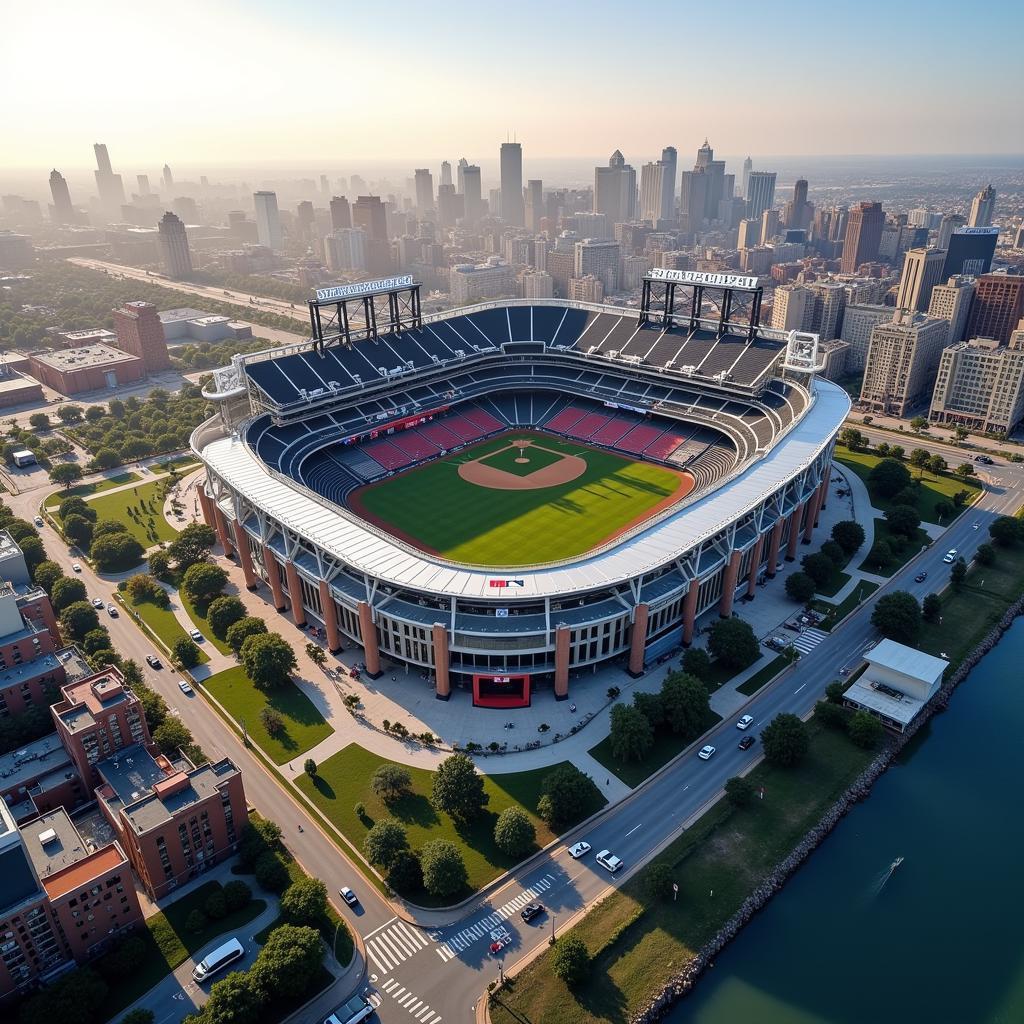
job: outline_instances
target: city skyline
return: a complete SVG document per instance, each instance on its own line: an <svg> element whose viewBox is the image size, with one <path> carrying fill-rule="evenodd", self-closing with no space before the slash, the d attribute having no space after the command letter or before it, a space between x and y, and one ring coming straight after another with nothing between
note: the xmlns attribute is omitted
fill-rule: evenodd
<svg viewBox="0 0 1024 1024"><path fill-rule="evenodd" d="M520 85L510 108L504 77L494 74L495 25L454 5L404 34L386 30L374 11L348 10L341 21L323 0L305 0L295 5L221 3L214 11L188 0L172 21L113 0L102 19L63 1L36 11L24 7L8 22L0 50L10 80L32 83L9 112L2 170L41 166L85 167L84 156L97 139L106 139L122 165L154 165L187 153L189 164L311 160L327 163L405 159L412 153L491 154L506 137L524 143L524 158L587 157L619 147L635 167L657 156L662 146L710 136L720 153L857 154L1006 153L1018 89L1008 80L978 105L966 91L935 104L936 90L946 91L948 74L941 60L923 62L910 89L891 74L871 74L882 62L882 47L856 49L863 71L857 91L841 88L830 64L789 57L791 21L805 19L808 54L843 29L838 17L805 2L787 3L788 18L760 22L757 35L766 64L731 62L729 75L721 76L723 51L705 47L674 66L671 81L658 71L675 46L672 32L646 37L646 64L626 78L606 73L616 62L620 33L604 30L619 10L609 3L588 4L589 20L580 21L576 4L553 10L528 0L501 28L501 52L516 53ZM912 2L897 8L872 2L859 7L861 22L876 23L889 39L905 36L925 53L956 53L958 74L965 79L991 73L990 53L963 49L956 19L938 17L934 7ZM568 32L589 58L554 67L531 27L542 14L548 38ZM645 18L685 16L693 37L717 30L717 14L657 2L645 8ZM571 71L574 86L586 89L590 102L574 114L571 132L549 90ZM118 51L118 89L104 76L82 76L79 61L83 48ZM347 39L376 34L392 68L416 64L416 82L382 72L375 47L346 50ZM203 73L173 75L174 89L167 88L166 61L153 59L153 48ZM1012 39L1024 25L1024 11L1007 6L1002 15L1001 38ZM770 117L751 118L751 96L762 100L764 73L770 74ZM47 75L39 76L32 41L43 33L48 39ZM401 1L390 9L398 25L417 10ZM246 47L225 46L244 24ZM339 45L346 57L345 73L339 84L336 66ZM1005 66L1011 79L1021 73L1011 61ZM50 31L55 18L63 25L60 34ZM422 52L438 54L425 65ZM714 73L714 91L703 86ZM158 42L138 46L147 35Z"/></svg>

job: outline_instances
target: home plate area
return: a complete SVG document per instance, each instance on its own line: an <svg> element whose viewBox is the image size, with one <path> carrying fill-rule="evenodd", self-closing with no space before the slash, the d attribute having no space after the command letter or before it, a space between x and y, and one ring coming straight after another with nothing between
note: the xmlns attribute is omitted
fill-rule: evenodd
<svg viewBox="0 0 1024 1024"><path fill-rule="evenodd" d="M461 478L478 486L501 490L534 490L568 483L582 476L587 471L587 461L580 456L556 450L535 439L525 438L512 438L505 447L476 459L460 463L458 471Z"/></svg>

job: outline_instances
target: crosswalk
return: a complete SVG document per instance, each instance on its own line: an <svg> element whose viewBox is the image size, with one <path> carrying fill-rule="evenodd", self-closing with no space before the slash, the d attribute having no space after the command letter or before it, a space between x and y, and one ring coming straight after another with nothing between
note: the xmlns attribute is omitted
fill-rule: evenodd
<svg viewBox="0 0 1024 1024"><path fill-rule="evenodd" d="M828 637L828 634L815 628L811 627L805 629L791 641L793 647L803 654L809 653Z"/></svg>
<svg viewBox="0 0 1024 1024"><path fill-rule="evenodd" d="M529 903L535 900L552 886L555 876L548 874L491 913L455 934L440 942L435 950L443 962L447 962L478 940L486 938L491 942L491 932Z"/></svg>
<svg viewBox="0 0 1024 1024"><path fill-rule="evenodd" d="M390 973L395 967L431 944L429 940L419 928L398 920L380 929L364 940L368 956L377 970L383 974Z"/></svg>
<svg viewBox="0 0 1024 1024"><path fill-rule="evenodd" d="M398 979L392 979L380 986L378 999L383 1002L383 995L390 996L396 1004L404 1009L420 1024L440 1024L442 1017L414 993L399 984ZM371 999L379 1007L380 1003Z"/></svg>

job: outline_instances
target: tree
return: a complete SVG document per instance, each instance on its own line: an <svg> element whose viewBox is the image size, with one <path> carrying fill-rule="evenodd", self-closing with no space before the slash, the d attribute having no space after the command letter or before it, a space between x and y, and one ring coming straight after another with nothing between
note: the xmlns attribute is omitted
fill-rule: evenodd
<svg viewBox="0 0 1024 1024"><path fill-rule="evenodd" d="M112 642L109 632L105 627L100 626L95 629L89 630L80 641L81 646L87 656L91 656L102 650L107 650L111 648Z"/></svg>
<svg viewBox="0 0 1024 1024"><path fill-rule="evenodd" d="M92 1024L97 1019L100 1008L106 999L109 991L107 983L91 968L79 968L61 976L36 994L28 997L22 1005L18 1016L19 1024L51 1024L56 1021L66 1024ZM9 1010L5 1015L5 1021L12 1018Z"/></svg>
<svg viewBox="0 0 1024 1024"><path fill-rule="evenodd" d="M818 701L815 706L814 716L816 721L829 728L845 730L852 710L839 704L823 701Z"/></svg>
<svg viewBox="0 0 1024 1024"><path fill-rule="evenodd" d="M169 573L170 561L168 554L162 550L154 550L148 556L149 573L157 579L166 579Z"/></svg>
<svg viewBox="0 0 1024 1024"><path fill-rule="evenodd" d="M660 695L666 721L669 727L675 734L693 738L704 730L709 714L709 695L706 687L697 677L681 672L670 672L663 681Z"/></svg>
<svg viewBox="0 0 1024 1024"><path fill-rule="evenodd" d="M647 718L636 707L617 703L611 710L611 724L609 737L612 755L617 761L641 761L653 745L653 730Z"/></svg>
<svg viewBox="0 0 1024 1024"><path fill-rule="evenodd" d="M80 640L91 630L98 627L99 621L96 611L87 601L77 601L64 608L60 615L61 632L75 640Z"/></svg>
<svg viewBox="0 0 1024 1024"><path fill-rule="evenodd" d="M927 467L930 472L935 475L939 475L948 469L948 464L942 456L936 454L929 457Z"/></svg>
<svg viewBox="0 0 1024 1024"><path fill-rule="evenodd" d="M98 526L95 530L91 550L91 555L100 571L124 571L137 565L141 562L144 550L140 542L128 533L108 533L97 539Z"/></svg>
<svg viewBox="0 0 1024 1024"><path fill-rule="evenodd" d="M699 647L690 647L683 655L681 665L683 671L704 681L709 677L711 668L711 659L706 650Z"/></svg>
<svg viewBox="0 0 1024 1024"><path fill-rule="evenodd" d="M194 934L202 933L208 925L208 921L204 912L200 909L196 908L187 915L185 922L185 926L186 930Z"/></svg>
<svg viewBox="0 0 1024 1024"><path fill-rule="evenodd" d="M952 518L956 513L956 507L948 501L942 500L935 503L934 508L935 514L939 523L945 520Z"/></svg>
<svg viewBox="0 0 1024 1024"><path fill-rule="evenodd" d="M954 474L958 477L965 480L975 475L974 467L969 463L960 463L954 470Z"/></svg>
<svg viewBox="0 0 1024 1024"><path fill-rule="evenodd" d="M573 764L565 763L547 772L541 784L541 795L538 802L537 813L549 826L561 830L578 820L599 803L600 793L593 781Z"/></svg>
<svg viewBox="0 0 1024 1024"><path fill-rule="evenodd" d="M51 422L49 416L43 412L37 412L30 415L28 422L35 432L49 430L51 426Z"/></svg>
<svg viewBox="0 0 1024 1024"><path fill-rule="evenodd" d="M864 710L856 710L850 718L847 728L848 734L852 742L865 749L874 749L879 745L884 736L884 726L876 717Z"/></svg>
<svg viewBox="0 0 1024 1024"><path fill-rule="evenodd" d="M61 404L58 408L56 414L63 424L69 425L77 423L81 421L83 417L83 411L81 407L73 404Z"/></svg>
<svg viewBox="0 0 1024 1024"><path fill-rule="evenodd" d="M386 871L394 862L399 853L409 848L407 835L404 826L394 819L388 818L375 823L364 838L363 850L368 860Z"/></svg>
<svg viewBox="0 0 1024 1024"><path fill-rule="evenodd" d="M927 466L930 458L930 454L927 450L920 448L916 448L911 451L909 458L909 462L919 470L919 476L922 475L924 470Z"/></svg>
<svg viewBox="0 0 1024 1024"><path fill-rule="evenodd" d="M227 905L222 889L212 891L204 903L203 910L209 920L222 920L227 914Z"/></svg>
<svg viewBox="0 0 1024 1024"><path fill-rule="evenodd" d="M251 902L252 894L250 887L244 882L240 880L232 880L224 885L223 891L228 911L232 913L244 908Z"/></svg>
<svg viewBox="0 0 1024 1024"><path fill-rule="evenodd" d="M873 467L868 476L869 483L873 491L883 498L890 498L911 483L911 476L905 465L900 461L890 458L884 458Z"/></svg>
<svg viewBox="0 0 1024 1024"><path fill-rule="evenodd" d="M420 852L420 860L423 876L424 889L433 896L448 897L461 893L468 885L468 875L460 852L453 842L442 839L436 839L426 843Z"/></svg>
<svg viewBox="0 0 1024 1024"><path fill-rule="evenodd" d="M33 579L36 584L41 587L48 593L52 592L52 588L58 579L64 578L64 573L60 566L55 562L46 560L36 567Z"/></svg>
<svg viewBox="0 0 1024 1024"><path fill-rule="evenodd" d="M966 579L968 569L966 561L962 557L958 557L951 567L950 574L950 581L954 589L959 590Z"/></svg>
<svg viewBox="0 0 1024 1024"><path fill-rule="evenodd" d="M789 599L805 604L812 599L816 591L815 581L805 572L796 572L788 577L785 582L785 591Z"/></svg>
<svg viewBox="0 0 1024 1024"><path fill-rule="evenodd" d="M664 721L664 711L660 693L650 693L642 691L636 691L633 695L633 705L644 717L652 729L657 729Z"/></svg>
<svg viewBox="0 0 1024 1024"><path fill-rule="evenodd" d="M319 879L306 877L294 881L283 894L280 901L280 913L289 924L316 926L326 918L328 905L326 884Z"/></svg>
<svg viewBox="0 0 1024 1024"><path fill-rule="evenodd" d="M837 523L832 527L831 537L843 550L847 555L851 555L861 547L865 540L865 533L862 525L853 520L845 520Z"/></svg>
<svg viewBox="0 0 1024 1024"><path fill-rule="evenodd" d="M877 568L882 569L892 560L893 556L892 545L884 539L878 539L875 542L869 555L869 559L872 565Z"/></svg>
<svg viewBox="0 0 1024 1024"><path fill-rule="evenodd" d="M281 893L287 888L291 881L287 866L275 852L269 850L259 855L254 864L254 876L259 885L271 892Z"/></svg>
<svg viewBox="0 0 1024 1024"><path fill-rule="evenodd" d="M280 635L267 633L248 637L242 645L240 653L242 663L248 676L256 686L262 689L272 689L282 686L289 680L290 672L296 668L297 663L294 652L291 647Z"/></svg>
<svg viewBox="0 0 1024 1024"><path fill-rule="evenodd" d="M802 569L819 587L825 585L831 578L835 568L831 560L821 552L805 555L801 562Z"/></svg>
<svg viewBox="0 0 1024 1024"><path fill-rule="evenodd" d="M205 560L216 541L216 535L214 529L204 523L192 523L185 527L170 545L168 552L171 559L177 566L182 571L194 564Z"/></svg>
<svg viewBox="0 0 1024 1024"><path fill-rule="evenodd" d="M70 489L71 485L81 480L84 474L81 466L75 463L60 463L52 467L49 471L49 478L52 483L64 486L66 489Z"/></svg>
<svg viewBox="0 0 1024 1024"><path fill-rule="evenodd" d="M225 639L228 628L246 616L246 608L243 602L237 597L225 595L217 598L211 602L207 610L207 621L212 633L221 640ZM187 571L191 572L197 566L193 566Z"/></svg>
<svg viewBox="0 0 1024 1024"><path fill-rule="evenodd" d="M250 819L242 829L240 836L239 853L240 862L251 869L262 854L275 851L279 847L282 832L280 826L268 819Z"/></svg>
<svg viewBox="0 0 1024 1024"><path fill-rule="evenodd" d="M311 756L305 759L303 767L304 773L311 779L315 779L318 771L318 766L316 761Z"/></svg>
<svg viewBox="0 0 1024 1024"><path fill-rule="evenodd" d="M125 589L133 604L147 601L161 608L169 607L170 597L166 590L150 575L143 573L137 573L128 579L125 584Z"/></svg>
<svg viewBox="0 0 1024 1024"><path fill-rule="evenodd" d="M408 850L398 853L386 875L387 884L396 892L407 894L415 892L423 886L423 876L419 858L414 852Z"/></svg>
<svg viewBox="0 0 1024 1024"><path fill-rule="evenodd" d="M841 430L839 434L838 441L852 451L858 451L865 447L866 443L865 437L859 429L851 427L846 427Z"/></svg>
<svg viewBox="0 0 1024 1024"><path fill-rule="evenodd" d="M672 867L664 861L657 861L647 867L643 876L644 889L649 899L671 899L674 895L674 875Z"/></svg>
<svg viewBox="0 0 1024 1024"><path fill-rule="evenodd" d="M36 535L23 538L18 542L29 573L34 579L34 573L37 567L47 560L47 555L43 543Z"/></svg>
<svg viewBox="0 0 1024 1024"><path fill-rule="evenodd" d="M883 636L901 643L913 645L917 639L921 628L921 610L917 600L906 591L895 591L878 599L872 613L871 622Z"/></svg>
<svg viewBox="0 0 1024 1024"><path fill-rule="evenodd" d="M912 540L915 536L920 525L920 518L915 508L908 505L896 505L885 511L885 518L891 533L897 536L902 536Z"/></svg>
<svg viewBox="0 0 1024 1024"><path fill-rule="evenodd" d="M735 617L717 621L711 628L708 645L709 652L724 666L738 670L746 667L759 657L760 651L758 641L749 624L741 619Z"/></svg>
<svg viewBox="0 0 1024 1024"><path fill-rule="evenodd" d="M185 593L195 602L201 604L206 604L220 596L227 582L228 578L226 571L219 566L212 563L201 562L192 565L183 573L181 586Z"/></svg>
<svg viewBox="0 0 1024 1024"><path fill-rule="evenodd" d="M724 789L727 801L735 807L742 807L747 806L753 801L755 788L753 783L746 776L734 776L727 780Z"/></svg>
<svg viewBox="0 0 1024 1024"><path fill-rule="evenodd" d="M190 637L181 636L171 645L171 654L174 661L186 669L191 668L199 663L201 654L200 649Z"/></svg>
<svg viewBox="0 0 1024 1024"><path fill-rule="evenodd" d="M283 734L285 730L285 726L284 719L278 711L270 706L266 706L259 712L259 718L260 722L268 734L272 737L276 738Z"/></svg>
<svg viewBox="0 0 1024 1024"><path fill-rule="evenodd" d="M68 541L84 549L90 546L93 536L93 524L86 518L74 512L62 520L63 531Z"/></svg>
<svg viewBox="0 0 1024 1024"><path fill-rule="evenodd" d="M905 458L906 452L904 447L899 445L891 445L889 452L890 456L899 460L903 460Z"/></svg>
<svg viewBox="0 0 1024 1024"><path fill-rule="evenodd" d="M826 686L825 692L826 700L833 705L842 705L846 688L844 683L838 681L834 681Z"/></svg>
<svg viewBox="0 0 1024 1024"><path fill-rule="evenodd" d="M326 652L317 644L313 642L308 642L305 646L305 652L307 656L317 667L322 668L326 664L327 658Z"/></svg>
<svg viewBox="0 0 1024 1024"><path fill-rule="evenodd" d="M410 773L404 766L393 763L384 763L375 770L371 778L371 789L386 805L412 792L412 778Z"/></svg>
<svg viewBox="0 0 1024 1024"><path fill-rule="evenodd" d="M761 733L765 757L770 763L783 767L787 767L797 764L806 754L809 743L809 735L806 725L798 716L790 713L779 713Z"/></svg>
<svg viewBox="0 0 1024 1024"><path fill-rule="evenodd" d="M260 1019L264 996L258 989L250 972L233 971L212 986L209 997L199 1013L185 1019L188 1024L247 1024Z"/></svg>
<svg viewBox="0 0 1024 1024"><path fill-rule="evenodd" d="M62 577L54 582L51 594L51 602L55 611L59 612L73 603L87 601L87 592L85 584L82 580L76 577Z"/></svg>
<svg viewBox="0 0 1024 1024"><path fill-rule="evenodd" d="M504 809L499 816L494 829L494 840L497 847L503 852L511 857L522 858L534 848L536 839L536 829L526 812L516 804Z"/></svg>
<svg viewBox="0 0 1024 1024"><path fill-rule="evenodd" d="M554 975L571 987L578 985L589 976L591 968L591 959L583 940L570 932L558 938L553 947L551 966Z"/></svg>
<svg viewBox="0 0 1024 1024"><path fill-rule="evenodd" d="M930 593L923 598L922 607L922 616L925 622L934 623L939 621L941 615L942 605L940 597L934 593Z"/></svg>
<svg viewBox="0 0 1024 1024"><path fill-rule="evenodd" d="M465 754L453 753L440 764L433 778L432 791L432 804L439 810L448 814L458 822L466 822L478 816L489 802L489 795L485 792L483 777L478 774L472 761ZM426 876L426 866L424 862L424 873Z"/></svg>
<svg viewBox="0 0 1024 1024"><path fill-rule="evenodd" d="M929 428L929 424L926 417L918 415L914 417L910 420L910 427L915 432L927 431Z"/></svg>
<svg viewBox="0 0 1024 1024"><path fill-rule="evenodd" d="M957 424L953 431L955 439L959 442L964 440L969 436L969 432L967 428Z"/></svg>
<svg viewBox="0 0 1024 1024"><path fill-rule="evenodd" d="M987 566L994 564L996 557L996 552L992 545L987 543L982 543L977 549L975 557L979 564Z"/></svg>
<svg viewBox="0 0 1024 1024"><path fill-rule="evenodd" d="M120 1024L153 1024L155 1019L155 1015L153 1011L142 1008L136 1008L121 1018Z"/></svg>
<svg viewBox="0 0 1024 1024"><path fill-rule="evenodd" d="M841 568L846 564L847 556L844 550L838 543L833 540L828 540L823 543L821 547L821 552L836 568Z"/></svg>
<svg viewBox="0 0 1024 1024"><path fill-rule="evenodd" d="M226 641L236 655L239 653L246 640L251 637L269 633L265 622L260 618L253 616L246 616L229 627L225 637Z"/></svg>
<svg viewBox="0 0 1024 1024"><path fill-rule="evenodd" d="M1010 547L1016 544L1021 535L1021 521L1012 516L1000 516L989 525L988 532L995 544L1001 547Z"/></svg>
<svg viewBox="0 0 1024 1024"><path fill-rule="evenodd" d="M168 717L153 734L153 740L162 753L175 756L180 748L192 742L192 735L188 728L176 717Z"/></svg>
<svg viewBox="0 0 1024 1024"><path fill-rule="evenodd" d="M324 949L320 934L315 928L285 924L274 929L248 972L254 985L266 1001L288 999L292 1000L304 994L321 967Z"/></svg>
<svg viewBox="0 0 1024 1024"><path fill-rule="evenodd" d="M84 415L87 423L95 423L106 415L106 411L102 406L94 405L86 408Z"/></svg>

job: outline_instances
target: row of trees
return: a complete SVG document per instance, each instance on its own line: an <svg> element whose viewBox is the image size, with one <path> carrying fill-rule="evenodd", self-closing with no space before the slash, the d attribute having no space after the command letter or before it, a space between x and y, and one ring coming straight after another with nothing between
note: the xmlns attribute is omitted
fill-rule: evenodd
<svg viewBox="0 0 1024 1024"><path fill-rule="evenodd" d="M616 704L611 711L610 743L612 756L622 762L643 760L653 747L656 732L665 730L682 737L685 742L698 736L705 728L710 708L708 691L704 683L697 677L681 671L668 672L658 693L634 692L632 705Z"/></svg>

